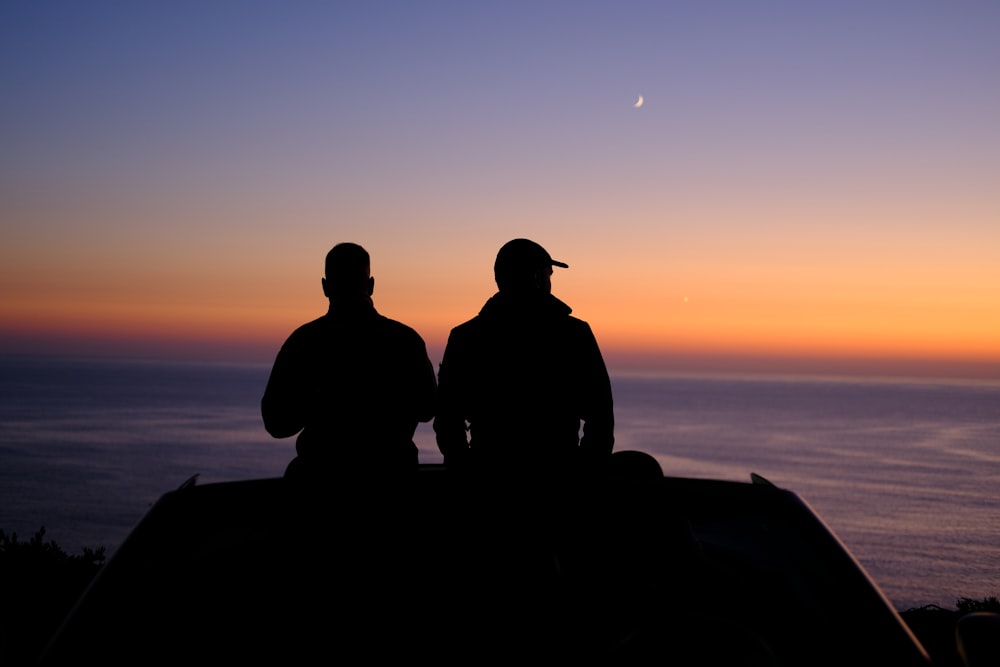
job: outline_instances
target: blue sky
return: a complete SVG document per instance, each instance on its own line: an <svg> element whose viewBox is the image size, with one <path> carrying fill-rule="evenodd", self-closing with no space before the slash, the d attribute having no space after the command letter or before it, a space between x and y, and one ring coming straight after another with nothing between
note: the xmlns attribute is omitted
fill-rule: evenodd
<svg viewBox="0 0 1000 667"><path fill-rule="evenodd" d="M613 345L626 352L859 355L864 358L887 354L1000 362L1000 263L1000 39L1000 4L916 2L573 2L515 3L243 2L6 2L0 10L0 143L0 213L2 217L0 350L35 349L37 340L84 351L98 338L176 348L245 335L254 356L265 356L290 326L323 308L316 270L327 247L340 240L360 241L374 253L380 308L415 325L438 347L450 326L472 314L493 288L489 268L498 245L517 235L535 238L572 264L555 289Z"/></svg>

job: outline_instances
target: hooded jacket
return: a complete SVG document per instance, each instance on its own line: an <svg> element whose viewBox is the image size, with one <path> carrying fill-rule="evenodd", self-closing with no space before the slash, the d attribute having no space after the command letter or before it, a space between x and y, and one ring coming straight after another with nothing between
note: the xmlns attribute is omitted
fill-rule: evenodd
<svg viewBox="0 0 1000 667"><path fill-rule="evenodd" d="M614 442L613 400L609 377L600 349L588 323L571 315L571 307L550 294L541 292L515 293L499 292L489 299L476 317L452 329L439 370L437 415L433 423L438 445L447 462L470 458L500 464L556 463L582 458L599 458L611 453Z"/></svg>

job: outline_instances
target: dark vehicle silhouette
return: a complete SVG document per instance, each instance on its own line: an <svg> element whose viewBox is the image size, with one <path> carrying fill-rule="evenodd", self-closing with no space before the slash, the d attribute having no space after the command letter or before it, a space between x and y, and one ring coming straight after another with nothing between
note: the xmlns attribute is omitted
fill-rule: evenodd
<svg viewBox="0 0 1000 667"><path fill-rule="evenodd" d="M542 660L604 664L723 665L881 665L929 667L930 657L860 565L803 499L754 475L751 483L664 477L652 457L628 452L612 474L574 478L546 486L527 478L462 475L433 464L403 474L345 474L319 488L302 487L282 478L197 485L192 481L161 497L104 567L41 656L41 664L234 663L244 661L375 663L383 659L471 664Z"/></svg>

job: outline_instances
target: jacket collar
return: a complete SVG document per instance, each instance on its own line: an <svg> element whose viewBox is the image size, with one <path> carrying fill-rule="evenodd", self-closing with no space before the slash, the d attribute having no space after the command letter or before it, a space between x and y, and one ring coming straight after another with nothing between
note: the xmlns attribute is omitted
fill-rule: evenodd
<svg viewBox="0 0 1000 667"><path fill-rule="evenodd" d="M371 297L364 297L362 298L336 298L330 299L328 314L335 317L360 317L369 316L377 314Z"/></svg>
<svg viewBox="0 0 1000 667"><path fill-rule="evenodd" d="M569 315L572 311L571 307L551 294L538 292L522 293L497 292L484 304L479 314L485 317L508 317L512 316L533 317L548 317Z"/></svg>

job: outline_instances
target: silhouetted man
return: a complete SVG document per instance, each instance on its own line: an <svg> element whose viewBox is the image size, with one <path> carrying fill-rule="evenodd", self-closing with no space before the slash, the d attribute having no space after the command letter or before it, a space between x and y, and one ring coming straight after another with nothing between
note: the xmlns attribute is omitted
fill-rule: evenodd
<svg viewBox="0 0 1000 667"><path fill-rule="evenodd" d="M339 471L350 473L358 469L397 469L417 466L417 449L412 439L418 424L432 419L437 382L422 337L410 327L378 314L371 299L375 282L370 273L370 256L364 248L354 243L339 243L327 253L322 288L330 303L327 314L298 328L288 338L277 355L260 406L266 430L277 439L298 435L296 444L297 458L287 467L286 476Z"/></svg>
<svg viewBox="0 0 1000 667"><path fill-rule="evenodd" d="M437 442L448 466L471 464L489 469L533 472L564 470L608 460L613 448L613 403L609 376L599 347L588 323L571 316L571 308L551 294L552 266L568 268L567 264L552 259L541 245L526 239L514 239L503 246L497 254L494 272L499 291L487 301L477 316L451 330L439 372L439 403L434 425Z"/></svg>

